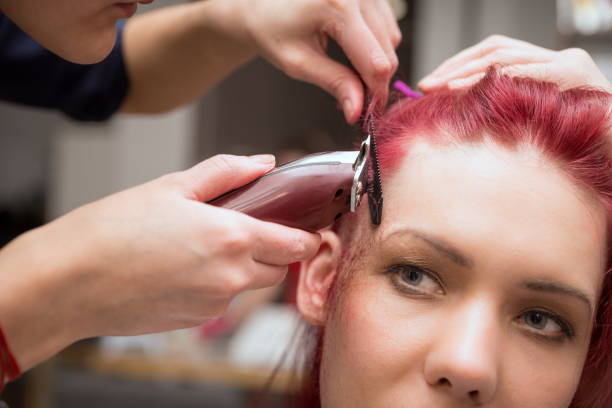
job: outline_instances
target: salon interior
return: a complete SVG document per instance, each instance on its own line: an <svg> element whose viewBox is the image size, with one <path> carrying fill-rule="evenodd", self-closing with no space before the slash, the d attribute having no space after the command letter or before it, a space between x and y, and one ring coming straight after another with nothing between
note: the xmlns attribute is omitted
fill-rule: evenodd
<svg viewBox="0 0 612 408"><path fill-rule="evenodd" d="M81 205L117 191L190 166L217 153L241 154L274 153L280 164L312 152L351 149L358 131L346 124L332 97L314 86L291 80L259 58L240 69L203 97L187 107L156 117L120 116L101 124L79 124L54 113L2 103L0 109L3 131L0 136L0 242L2 246L21 233L53 219ZM291 365L300 349L293 340L301 323L291 304L291 284L255 292L237 298L227 315L196 328L143 336L95 338L76 343L49 361L33 369L16 382L8 385L3 396L12 408L246 407L256 403L263 393L269 394L264 407L283 406L284 397L296 391ZM502 34L554 49L581 47L588 51L607 77L612 80L612 15L605 21L586 9L598 1L555 0L391 0L404 37L398 49L400 63L396 78L412 85L450 56L492 34ZM344 58L337 47L330 50L340 59ZM143 7L142 13L162 4Z"/></svg>

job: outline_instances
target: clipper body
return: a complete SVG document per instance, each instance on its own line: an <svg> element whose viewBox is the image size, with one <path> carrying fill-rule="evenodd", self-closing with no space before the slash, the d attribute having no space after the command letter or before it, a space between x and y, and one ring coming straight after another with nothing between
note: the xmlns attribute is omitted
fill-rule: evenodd
<svg viewBox="0 0 612 408"><path fill-rule="evenodd" d="M363 162L365 151L345 151L313 154L287 164L242 187L231 191L209 202L214 205L242 212L259 219L313 232L332 224L338 218L358 205L355 201L361 198L362 190L355 196L356 170L360 155Z"/></svg>

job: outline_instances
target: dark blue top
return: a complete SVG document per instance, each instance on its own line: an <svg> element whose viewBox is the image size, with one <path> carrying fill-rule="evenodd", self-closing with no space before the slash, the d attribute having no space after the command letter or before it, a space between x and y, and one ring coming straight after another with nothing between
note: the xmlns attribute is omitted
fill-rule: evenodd
<svg viewBox="0 0 612 408"><path fill-rule="evenodd" d="M69 62L48 51L33 40L0 12L0 99L17 103L41 107L58 109L74 119L85 121L100 121L108 118L117 111L127 92L128 86L128 79L124 64L121 45L121 34L123 30L123 24L119 24L117 43L108 57L99 63L91 65L82 65Z"/></svg>

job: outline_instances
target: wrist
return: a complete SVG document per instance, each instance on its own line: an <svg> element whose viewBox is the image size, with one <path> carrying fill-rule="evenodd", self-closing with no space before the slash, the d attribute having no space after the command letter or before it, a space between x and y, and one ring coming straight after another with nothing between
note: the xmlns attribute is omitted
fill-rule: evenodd
<svg viewBox="0 0 612 408"><path fill-rule="evenodd" d="M78 309L69 305L71 296L63 289L69 281L68 271L62 258L63 254L57 251L57 242L52 241L53 237L46 237L46 226L21 235L0 251L0 286L4 289L0 299L0 325L4 332L6 341L22 372L47 359L68 345L82 337L78 332L80 326L70 311Z"/></svg>

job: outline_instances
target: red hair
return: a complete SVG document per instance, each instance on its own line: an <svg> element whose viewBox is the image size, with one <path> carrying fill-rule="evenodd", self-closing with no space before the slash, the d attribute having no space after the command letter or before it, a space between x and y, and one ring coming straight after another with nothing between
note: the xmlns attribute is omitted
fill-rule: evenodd
<svg viewBox="0 0 612 408"><path fill-rule="evenodd" d="M577 88L561 91L555 84L524 78L513 78L500 74L491 68L482 80L467 90L441 90L433 92L417 100L402 99L395 103L377 122L377 135L379 155L383 178L394 172L408 152L411 139L427 137L438 143L461 142L473 143L491 141L510 149L523 145L530 145L554 163L579 186L599 200L607 213L608 225L607 263L590 346L581 380L571 408L604 408L609 406L609 396L612 380L612 247L612 167L611 148L607 140L611 129L612 95L607 92L583 88ZM323 334L323 329L313 328L315 340L306 368L301 405L305 407L320 407L318 386ZM336 226L346 244L346 230L357 224L348 217L338 221ZM329 294L333 298L337 295L336 282Z"/></svg>

